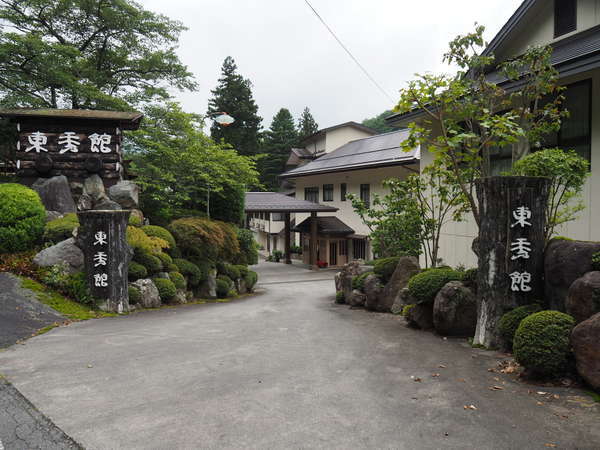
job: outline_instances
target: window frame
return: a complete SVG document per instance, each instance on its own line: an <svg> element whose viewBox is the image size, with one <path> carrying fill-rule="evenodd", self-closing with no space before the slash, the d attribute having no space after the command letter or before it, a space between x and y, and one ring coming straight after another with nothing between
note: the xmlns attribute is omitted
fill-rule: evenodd
<svg viewBox="0 0 600 450"><path fill-rule="evenodd" d="M578 0L554 0L554 39L565 35L577 30L577 26L578 22L577 18L578 10ZM568 24L563 30L559 30L559 26L564 24L560 24L559 21L560 14L558 14L560 7L566 8L571 6L573 9L573 22ZM570 4L566 4L567 1L571 2Z"/></svg>
<svg viewBox="0 0 600 450"><path fill-rule="evenodd" d="M340 201L343 202L347 201L347 183L341 183L340 186Z"/></svg>
<svg viewBox="0 0 600 450"><path fill-rule="evenodd" d="M323 184L322 187L322 198L323 202L330 202L334 201L334 184Z"/></svg>
<svg viewBox="0 0 600 450"><path fill-rule="evenodd" d="M371 185L367 183L363 184L360 184L360 188L359 193L361 201L368 207L370 207L370 203L371 195L370 187ZM368 199L365 200L363 193L365 192L365 189L368 195Z"/></svg>

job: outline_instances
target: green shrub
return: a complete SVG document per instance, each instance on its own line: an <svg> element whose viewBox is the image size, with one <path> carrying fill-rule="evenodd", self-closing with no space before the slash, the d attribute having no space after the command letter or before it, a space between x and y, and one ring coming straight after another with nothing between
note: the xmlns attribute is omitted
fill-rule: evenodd
<svg viewBox="0 0 600 450"><path fill-rule="evenodd" d="M173 263L169 263L165 268L166 271L169 272L179 272L179 269L177 265Z"/></svg>
<svg viewBox="0 0 600 450"><path fill-rule="evenodd" d="M237 236L240 252L239 257L234 261L240 264L247 265L253 265L258 264L258 245L254 239L254 235L252 231L246 229L238 228L237 231Z"/></svg>
<svg viewBox="0 0 600 450"><path fill-rule="evenodd" d="M174 259L178 258L182 258L183 256L180 249L178 247L174 247L174 248L167 249L168 254Z"/></svg>
<svg viewBox="0 0 600 450"><path fill-rule="evenodd" d="M163 267L161 260L156 256L145 250L139 248L134 250L134 255L133 260L146 268L149 274L153 274L162 271Z"/></svg>
<svg viewBox="0 0 600 450"><path fill-rule="evenodd" d="M462 280L463 274L450 268L443 268L434 268L420 273L412 277L408 283L408 288L411 295L416 299L418 304L432 302L437 294L443 287L446 284L451 281L458 281Z"/></svg>
<svg viewBox="0 0 600 450"><path fill-rule="evenodd" d="M240 278L245 278L249 271L248 267L245 265L234 265L234 267L240 274Z"/></svg>
<svg viewBox="0 0 600 450"><path fill-rule="evenodd" d="M73 230L79 227L79 221L77 215L74 213L70 213L61 218L47 222L44 230L43 241L55 244L70 238L72 238Z"/></svg>
<svg viewBox="0 0 600 450"><path fill-rule="evenodd" d="M168 247L168 242L160 238L148 236L142 229L132 226L127 227L126 235L128 244L135 250L142 250L151 253L157 253Z"/></svg>
<svg viewBox="0 0 600 450"><path fill-rule="evenodd" d="M402 310L402 316L407 318L410 313L410 311L416 306L413 304L409 304L411 305L405 305Z"/></svg>
<svg viewBox="0 0 600 450"><path fill-rule="evenodd" d="M130 226L137 227L141 227L142 225L142 220L139 216L132 214L130 214L128 221L128 225Z"/></svg>
<svg viewBox="0 0 600 450"><path fill-rule="evenodd" d="M173 259L168 254L163 252L159 252L154 255L159 258L162 264L163 268L167 268L169 265L173 263Z"/></svg>
<svg viewBox="0 0 600 450"><path fill-rule="evenodd" d="M22 185L13 183L0 184L0 253L11 253L30 250L40 242L44 231L46 212L38 194L33 190Z"/></svg>
<svg viewBox="0 0 600 450"><path fill-rule="evenodd" d="M82 304L89 305L93 305L94 301L89 289L86 276L83 272L77 272L79 273L72 274L68 276L65 288L66 294L73 299Z"/></svg>
<svg viewBox="0 0 600 450"><path fill-rule="evenodd" d="M176 271L174 272L170 272L169 275L171 281L172 281L176 288L182 290L182 289L186 289L186 281L184 276L180 273Z"/></svg>
<svg viewBox="0 0 600 450"><path fill-rule="evenodd" d="M343 291L337 291L336 294L336 298L335 302L339 304L343 304L345 301L345 296Z"/></svg>
<svg viewBox="0 0 600 450"><path fill-rule="evenodd" d="M237 266L229 264L217 264L217 270L219 274L225 275L232 280L237 280L243 277L241 273Z"/></svg>
<svg viewBox="0 0 600 450"><path fill-rule="evenodd" d="M369 275L373 275L375 273L372 271L370 271L353 277L352 282L352 288L358 290L363 291L364 289L364 284L365 280Z"/></svg>
<svg viewBox="0 0 600 450"><path fill-rule="evenodd" d="M167 303L175 297L177 292L176 288L173 282L170 280L162 278L156 278L152 280L156 286L158 290L161 301Z"/></svg>
<svg viewBox="0 0 600 450"><path fill-rule="evenodd" d="M282 251L278 250L273 250L272 253L273 260L276 262L280 262L280 261L284 256Z"/></svg>
<svg viewBox="0 0 600 450"><path fill-rule="evenodd" d="M507 349L512 349L514 336L522 320L534 313L541 311L541 306L537 304L533 304L515 308L503 315L499 323L499 331Z"/></svg>
<svg viewBox="0 0 600 450"><path fill-rule="evenodd" d="M380 278L384 284L387 283L392 276L394 272L399 261L400 257L389 257L375 260L374 265L374 271Z"/></svg>
<svg viewBox="0 0 600 450"><path fill-rule="evenodd" d="M475 291L477 291L477 284L478 270L477 268L473 268L465 271L464 271L462 280L464 285L469 288L470 288Z"/></svg>
<svg viewBox="0 0 600 450"><path fill-rule="evenodd" d="M132 304L138 304L141 302L142 298L141 292L137 287L133 286L129 286L128 289L129 303Z"/></svg>
<svg viewBox="0 0 600 450"><path fill-rule="evenodd" d="M184 259L175 259L174 263L178 268L180 273L181 273L187 278L188 282L191 287L195 287L202 283L205 279L201 270L197 265L191 262Z"/></svg>
<svg viewBox="0 0 600 450"><path fill-rule="evenodd" d="M303 252L303 251L302 247L294 244L293 243L290 247L290 252L296 254L302 254Z"/></svg>
<svg viewBox="0 0 600 450"><path fill-rule="evenodd" d="M172 234L166 229L162 227L153 225L145 225L140 228L145 232L147 236L152 237L156 237L162 239L167 242L170 248L175 248L176 244L175 240Z"/></svg>
<svg viewBox="0 0 600 450"><path fill-rule="evenodd" d="M244 280L248 291L252 291L258 280L258 275L256 272L249 270L244 277Z"/></svg>
<svg viewBox="0 0 600 450"><path fill-rule="evenodd" d="M128 279L131 281L135 281L139 279L147 278L148 273L147 269L142 265L132 260L129 265L128 274Z"/></svg>
<svg viewBox="0 0 600 450"><path fill-rule="evenodd" d="M570 356L570 333L575 324L574 318L566 314L556 311L542 311L531 315L522 320L515 334L513 346L515 358L522 365L536 375L546 377L553 377L561 375L568 367Z"/></svg>
<svg viewBox="0 0 600 450"><path fill-rule="evenodd" d="M600 271L600 252L599 252L592 254L592 269L595 271Z"/></svg>
<svg viewBox="0 0 600 450"><path fill-rule="evenodd" d="M224 298L228 297L230 292L233 288L234 285L231 279L225 275L218 275L216 282L216 292L218 298Z"/></svg>

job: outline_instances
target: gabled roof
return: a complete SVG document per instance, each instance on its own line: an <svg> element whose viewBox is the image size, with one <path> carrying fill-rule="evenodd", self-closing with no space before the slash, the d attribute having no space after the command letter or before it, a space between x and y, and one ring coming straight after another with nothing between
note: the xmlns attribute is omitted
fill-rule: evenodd
<svg viewBox="0 0 600 450"><path fill-rule="evenodd" d="M22 109L0 109L0 117L4 117L14 119L39 118L56 119L86 120L120 122L123 129L134 130L138 128L143 115L141 112L104 111L100 110L70 109L35 109L26 108Z"/></svg>
<svg viewBox="0 0 600 450"><path fill-rule="evenodd" d="M363 125L353 121L349 121L344 123L333 126L319 130L313 134L303 139L302 143L305 143L323 135L329 132L340 128L349 127L357 129L365 132L374 135L378 133L378 131L369 127Z"/></svg>
<svg viewBox="0 0 600 450"><path fill-rule="evenodd" d="M340 235L347 235L354 234L355 231L335 216L316 216L317 224L317 231L319 234ZM295 232L310 233L311 229L311 224L312 218L308 217L291 230Z"/></svg>
<svg viewBox="0 0 600 450"><path fill-rule="evenodd" d="M483 51L483 55L488 55L496 51L501 44L505 42L512 32L526 15L529 11L539 0L524 0L510 18L490 42L486 49Z"/></svg>
<svg viewBox="0 0 600 450"><path fill-rule="evenodd" d="M245 192L245 212L275 212L279 213L294 212L337 212L338 208L323 205L304 200L297 199L277 192Z"/></svg>
<svg viewBox="0 0 600 450"><path fill-rule="evenodd" d="M291 178L326 173L365 169L377 167L409 164L418 162L420 158L420 152L416 149L410 152L404 152L399 146L408 136L408 130L400 130L352 141L321 157L304 165L288 171L281 175L280 178Z"/></svg>

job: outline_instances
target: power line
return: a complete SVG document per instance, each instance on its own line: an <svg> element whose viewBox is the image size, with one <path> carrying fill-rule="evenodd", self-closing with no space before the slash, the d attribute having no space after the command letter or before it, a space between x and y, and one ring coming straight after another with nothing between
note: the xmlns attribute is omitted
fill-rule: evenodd
<svg viewBox="0 0 600 450"><path fill-rule="evenodd" d="M338 37L335 33L324 20L308 0L304 0L305 2L310 8L325 27L334 38L350 57L370 80L384 96L386 96L393 104L395 101L381 86L370 74L366 69L350 51Z"/></svg>

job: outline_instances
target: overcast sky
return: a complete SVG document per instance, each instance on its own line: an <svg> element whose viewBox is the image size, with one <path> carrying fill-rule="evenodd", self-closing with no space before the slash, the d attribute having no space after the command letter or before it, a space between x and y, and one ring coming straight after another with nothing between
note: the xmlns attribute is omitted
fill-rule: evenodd
<svg viewBox="0 0 600 450"><path fill-rule="evenodd" d="M179 54L181 59L195 75L200 90L193 93L174 93L188 111L202 113L206 111L210 91L216 85L224 58L229 55L235 59L241 74L252 81L254 94L265 128L270 124L272 116L282 107L287 107L297 119L305 105L309 107L321 128L351 120L360 121L392 108L393 103L374 86L332 37L303 0L140 0L144 7L183 22L189 29L181 36ZM398 90L417 73L446 71L440 61L449 41L458 34L473 31L475 21L486 26L488 42L517 8L522 0L309 0L338 36L392 98L396 100Z"/></svg>

